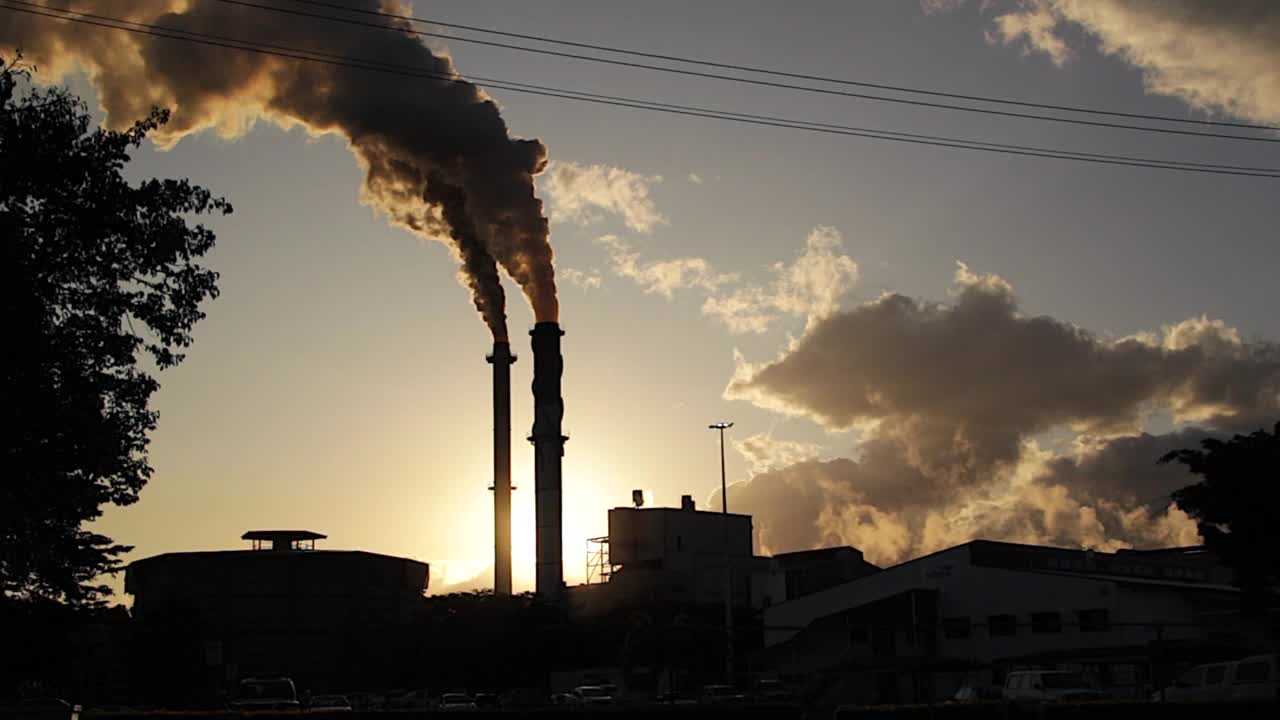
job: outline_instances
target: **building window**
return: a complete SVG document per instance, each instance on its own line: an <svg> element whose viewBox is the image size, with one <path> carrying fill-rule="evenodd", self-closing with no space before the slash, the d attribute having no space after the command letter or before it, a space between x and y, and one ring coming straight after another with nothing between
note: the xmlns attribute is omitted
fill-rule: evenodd
<svg viewBox="0 0 1280 720"><path fill-rule="evenodd" d="M869 640L869 634L867 626L855 625L850 628L849 632L850 644L855 645L866 644Z"/></svg>
<svg viewBox="0 0 1280 720"><path fill-rule="evenodd" d="M1078 617L1080 630L1083 632L1100 632L1109 630L1109 614L1107 609L1102 608L1079 610Z"/></svg>
<svg viewBox="0 0 1280 720"><path fill-rule="evenodd" d="M879 657L891 657L896 655L896 642L897 636L895 628L879 626L874 629L872 637L872 655Z"/></svg>
<svg viewBox="0 0 1280 720"><path fill-rule="evenodd" d="M943 633L945 638L950 639L956 639L969 638L971 635L971 626L969 617L956 617L943 619Z"/></svg>
<svg viewBox="0 0 1280 720"><path fill-rule="evenodd" d="M1033 634L1047 634L1060 633L1062 629L1061 615L1057 612L1040 612L1031 614L1031 629Z"/></svg>
<svg viewBox="0 0 1280 720"><path fill-rule="evenodd" d="M676 549L678 550L682 550L682 537L681 535L677 535Z"/></svg>
<svg viewBox="0 0 1280 720"><path fill-rule="evenodd" d="M1010 614L989 615L988 622L988 632L990 636L995 637L1012 636L1016 635L1017 623L1017 619L1016 615Z"/></svg>

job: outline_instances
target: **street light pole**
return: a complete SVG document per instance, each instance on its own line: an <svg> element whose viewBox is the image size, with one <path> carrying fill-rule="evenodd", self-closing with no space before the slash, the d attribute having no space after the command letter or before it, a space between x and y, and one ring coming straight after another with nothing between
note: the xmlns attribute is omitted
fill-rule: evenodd
<svg viewBox="0 0 1280 720"><path fill-rule="evenodd" d="M724 600L726 643L725 666L725 684L733 685L733 631L732 584L731 564L729 544L729 523L727 503L727 487L724 442L724 431L733 426L733 422L718 422L710 425L709 429L719 430L720 439L720 461L722 488L722 544L724 552Z"/></svg>

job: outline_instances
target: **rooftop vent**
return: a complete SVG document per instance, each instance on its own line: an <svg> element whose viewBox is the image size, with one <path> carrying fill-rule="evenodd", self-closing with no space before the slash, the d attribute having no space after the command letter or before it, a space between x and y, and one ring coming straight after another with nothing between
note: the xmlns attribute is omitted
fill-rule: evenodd
<svg viewBox="0 0 1280 720"><path fill-rule="evenodd" d="M242 534L242 540L252 540L254 550L286 551L291 550L315 550L315 540L326 539L327 535L305 530L254 530Z"/></svg>

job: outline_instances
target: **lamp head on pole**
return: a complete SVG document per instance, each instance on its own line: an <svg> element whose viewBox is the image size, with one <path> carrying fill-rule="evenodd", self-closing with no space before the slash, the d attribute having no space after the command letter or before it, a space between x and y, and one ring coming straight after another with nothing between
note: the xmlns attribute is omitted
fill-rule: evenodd
<svg viewBox="0 0 1280 720"><path fill-rule="evenodd" d="M714 423L708 426L710 430L711 429L724 430L732 427L735 424L732 422L720 422Z"/></svg>

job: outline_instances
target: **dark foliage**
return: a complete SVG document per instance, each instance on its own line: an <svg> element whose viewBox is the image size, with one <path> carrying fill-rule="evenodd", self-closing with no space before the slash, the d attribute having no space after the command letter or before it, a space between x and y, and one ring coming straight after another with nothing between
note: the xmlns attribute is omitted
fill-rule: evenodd
<svg viewBox="0 0 1280 720"><path fill-rule="evenodd" d="M1280 578L1280 527L1275 514L1280 504L1280 422L1271 432L1259 430L1249 435L1237 435L1229 440L1207 439L1201 442L1201 449L1183 449L1166 454L1160 462L1180 462L1203 480L1173 493L1173 498L1179 507L1196 521L1207 548L1217 553L1236 573L1236 582L1252 604L1267 603Z"/></svg>
<svg viewBox="0 0 1280 720"><path fill-rule="evenodd" d="M118 568L118 556L128 548L84 527L108 506L133 504L152 473L147 458L148 435L158 420L148 401L159 385L141 363L164 369L180 363L204 299L217 296L216 273L196 263L216 241L210 229L187 223L192 214L231 212L230 204L185 180L149 180L132 186L121 173L132 149L169 117L159 109L124 133L93 128L85 104L64 89L31 89L21 68L0 58L0 290L6 333L0 396L4 398L3 478L0 482L0 599L53 599L74 604L93 604L109 591L94 580Z"/></svg>

